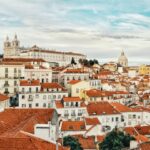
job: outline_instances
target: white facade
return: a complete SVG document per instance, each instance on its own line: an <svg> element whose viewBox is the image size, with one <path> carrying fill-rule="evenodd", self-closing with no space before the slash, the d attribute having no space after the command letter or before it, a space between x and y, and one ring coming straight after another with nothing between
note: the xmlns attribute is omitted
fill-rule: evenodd
<svg viewBox="0 0 150 150"><path fill-rule="evenodd" d="M20 79L23 79L25 75L24 74L24 65L14 64L8 64L10 63L6 64L7 63L3 64L4 63L0 64L0 71L1 71L0 75L1 73L0 78L0 92L3 93L7 94L12 95L17 92L18 92L18 87Z"/></svg>
<svg viewBox="0 0 150 150"><path fill-rule="evenodd" d="M6 39L4 43L4 57L7 58L16 58L20 57L27 58L41 58L49 62L56 63L58 63L60 67L61 66L65 66L71 63L72 58L74 58L75 62L78 63L80 59L85 59L86 57L87 56L79 53L68 52L64 52L52 50L47 50L40 48L35 45L31 48L28 48L20 47L20 41L18 39L16 34L12 42L10 42L8 36Z"/></svg>
<svg viewBox="0 0 150 150"><path fill-rule="evenodd" d="M19 86L19 92L18 96L19 102L19 107L28 108L50 108L54 107L54 103L57 99L58 101L60 100L64 97L66 97L68 96L68 92L61 89L54 89L47 91L48 90L41 91L41 85L36 85L38 86Z"/></svg>

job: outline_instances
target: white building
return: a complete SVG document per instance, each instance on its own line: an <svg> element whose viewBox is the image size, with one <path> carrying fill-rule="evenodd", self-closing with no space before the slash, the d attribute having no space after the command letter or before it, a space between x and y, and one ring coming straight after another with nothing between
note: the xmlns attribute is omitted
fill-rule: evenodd
<svg viewBox="0 0 150 150"><path fill-rule="evenodd" d="M68 69L63 72L60 73L59 78L59 83L63 84L66 88L68 82L72 80L87 80L88 82L90 74L89 72L85 71L81 68L75 68L73 69Z"/></svg>
<svg viewBox="0 0 150 150"><path fill-rule="evenodd" d="M11 42L8 37L6 39L4 43L4 58L16 58L20 57L27 58L41 58L47 61L52 63L56 63L60 65L61 66L65 66L71 63L72 58L74 58L75 62L78 63L80 59L85 59L86 57L85 55L78 53L71 52L67 52L51 50L47 50L40 48L35 45L33 47L29 48L25 48L20 46L20 42L17 37L17 35L15 35L14 40Z"/></svg>
<svg viewBox="0 0 150 150"><path fill-rule="evenodd" d="M20 63L13 63L5 62L1 62L0 65L0 72L1 70L0 77L0 92L2 93L9 94L11 97L14 93L18 92L18 87L20 79L23 79L25 75L24 74L24 65Z"/></svg>
<svg viewBox="0 0 150 150"><path fill-rule="evenodd" d="M19 100L19 107L32 108L45 108L54 107L54 103L56 100L60 100L64 97L68 96L68 92L61 86L57 83L42 83L41 85L39 80L31 80L33 81L27 80L22 80L21 82L20 80L19 92L18 96Z"/></svg>
<svg viewBox="0 0 150 150"><path fill-rule="evenodd" d="M59 115L60 113L61 115L61 117L65 120L83 120L83 117L87 116L86 106L85 105L79 97L65 97L60 101L56 101L55 103L55 107Z"/></svg>

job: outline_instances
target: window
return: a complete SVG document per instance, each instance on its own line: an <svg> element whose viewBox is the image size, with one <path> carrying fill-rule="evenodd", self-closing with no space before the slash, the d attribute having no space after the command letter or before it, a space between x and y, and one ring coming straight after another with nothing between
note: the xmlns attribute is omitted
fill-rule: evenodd
<svg viewBox="0 0 150 150"><path fill-rule="evenodd" d="M25 95L22 95L22 99L25 99Z"/></svg>
<svg viewBox="0 0 150 150"><path fill-rule="evenodd" d="M61 95L58 95L58 99L61 99Z"/></svg>
<svg viewBox="0 0 150 150"><path fill-rule="evenodd" d="M26 104L22 104L22 107L26 107Z"/></svg>
<svg viewBox="0 0 150 150"><path fill-rule="evenodd" d="M66 102L66 106L69 106L69 104L70 103Z"/></svg>
<svg viewBox="0 0 150 150"><path fill-rule="evenodd" d="M36 94L36 98L39 98L39 94Z"/></svg>
<svg viewBox="0 0 150 150"><path fill-rule="evenodd" d="M32 108L32 104L29 104L29 108Z"/></svg>
<svg viewBox="0 0 150 150"><path fill-rule="evenodd" d="M112 116L112 122L114 122L114 118Z"/></svg>
<svg viewBox="0 0 150 150"><path fill-rule="evenodd" d="M45 104L44 102L43 107L46 107L46 103Z"/></svg>
<svg viewBox="0 0 150 150"><path fill-rule="evenodd" d="M30 86L29 91L30 93L32 90Z"/></svg>
<svg viewBox="0 0 150 150"><path fill-rule="evenodd" d="M51 99L51 95L48 95L48 99Z"/></svg>
<svg viewBox="0 0 150 150"><path fill-rule="evenodd" d="M17 81L14 81L14 86L18 85L17 84Z"/></svg>
<svg viewBox="0 0 150 150"><path fill-rule="evenodd" d="M34 105L37 107L40 105L37 103Z"/></svg>
<svg viewBox="0 0 150 150"><path fill-rule="evenodd" d="M36 92L38 92L38 87L36 87Z"/></svg>
<svg viewBox="0 0 150 150"><path fill-rule="evenodd" d="M136 115L133 115L134 120L136 117Z"/></svg>
<svg viewBox="0 0 150 150"><path fill-rule="evenodd" d="M120 118L116 117L116 121L120 120L118 119Z"/></svg>
<svg viewBox="0 0 150 150"><path fill-rule="evenodd" d="M72 107L74 105L72 101L71 104Z"/></svg>

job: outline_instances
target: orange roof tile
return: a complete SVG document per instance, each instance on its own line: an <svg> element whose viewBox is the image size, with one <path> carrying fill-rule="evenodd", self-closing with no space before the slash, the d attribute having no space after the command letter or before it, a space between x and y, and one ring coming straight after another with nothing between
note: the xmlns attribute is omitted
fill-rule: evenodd
<svg viewBox="0 0 150 150"><path fill-rule="evenodd" d="M10 98L6 95L0 93L0 101L4 101L9 99Z"/></svg>
<svg viewBox="0 0 150 150"><path fill-rule="evenodd" d="M26 80L20 80L20 86L40 86L40 81L38 80L30 80L32 81Z"/></svg>
<svg viewBox="0 0 150 150"><path fill-rule="evenodd" d="M54 111L54 109L6 109L2 112L0 112L0 136L11 137L13 136L14 137L18 135L19 131L23 130L24 131L28 132L33 133L34 129L34 125L40 123L47 123L50 119L51 121Z"/></svg>
<svg viewBox="0 0 150 150"><path fill-rule="evenodd" d="M86 130L85 127L85 122L83 121L64 121L62 122L61 131L85 131Z"/></svg>
<svg viewBox="0 0 150 150"><path fill-rule="evenodd" d="M136 136L134 136L137 141L141 143L141 142L145 142L149 141L149 138L143 135L139 134Z"/></svg>
<svg viewBox="0 0 150 150"><path fill-rule="evenodd" d="M65 102L77 102L81 101L80 97L64 97L63 100Z"/></svg>
<svg viewBox="0 0 150 150"><path fill-rule="evenodd" d="M145 143L141 143L139 147L140 147L140 150L149 150L150 148L150 142L143 142Z"/></svg>
<svg viewBox="0 0 150 150"><path fill-rule="evenodd" d="M110 106L110 103L109 103L105 101L106 102L103 102L91 103L87 105L87 110L89 115L105 115L116 114L120 114L120 112L119 112L115 109L114 108L111 104Z"/></svg>
<svg viewBox="0 0 150 150"><path fill-rule="evenodd" d="M78 83L82 80L72 80L67 83L74 85L72 84L74 84Z"/></svg>
<svg viewBox="0 0 150 150"><path fill-rule="evenodd" d="M63 87L59 84L55 82L51 82L53 83L42 83L41 85L42 89L52 89L56 88L59 89L57 88L63 89Z"/></svg>
<svg viewBox="0 0 150 150"><path fill-rule="evenodd" d="M100 124L100 120L99 122L98 118L85 118L86 125L95 125Z"/></svg>
<svg viewBox="0 0 150 150"><path fill-rule="evenodd" d="M87 149L89 150L92 149L90 150L96 149L95 138L94 136L83 137L83 135L72 135L76 138L77 138L83 149Z"/></svg>
<svg viewBox="0 0 150 150"><path fill-rule="evenodd" d="M114 102L109 103L117 110L120 112L131 112L132 110L128 107L120 103Z"/></svg>
<svg viewBox="0 0 150 150"><path fill-rule="evenodd" d="M90 89L92 90L87 90L86 93L87 96L92 97L101 97L112 96L113 95L112 92L107 91L103 91L95 89Z"/></svg>
<svg viewBox="0 0 150 150"><path fill-rule="evenodd" d="M32 136L22 132L21 134L24 136L20 137L10 137L12 138L4 137L0 137L0 150L56 150L56 144L52 143L53 142L46 141L42 139L38 138L34 136ZM59 150L68 150L68 148L63 148L63 147L59 145Z"/></svg>

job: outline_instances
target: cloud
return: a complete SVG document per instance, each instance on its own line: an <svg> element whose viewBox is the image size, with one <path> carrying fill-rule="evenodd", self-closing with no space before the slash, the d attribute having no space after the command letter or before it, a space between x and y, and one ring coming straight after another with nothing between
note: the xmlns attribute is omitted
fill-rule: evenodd
<svg viewBox="0 0 150 150"><path fill-rule="evenodd" d="M10 35L11 39L15 33L17 33L22 45L27 46L31 46L36 44L42 47L53 49L78 51L88 55L90 57L96 58L101 60L106 59L108 60L117 58L123 48L124 49L131 61L141 60L149 60L148 58L150 46L149 44L150 40L150 11L149 7L150 3L148 0L141 1L129 0L124 1L120 0L110 1L109 2L102 0L78 0L74 1L70 0L12 0L6 0L0 2L0 27L1 31L0 37L1 53L2 51L3 41L6 35Z"/></svg>

